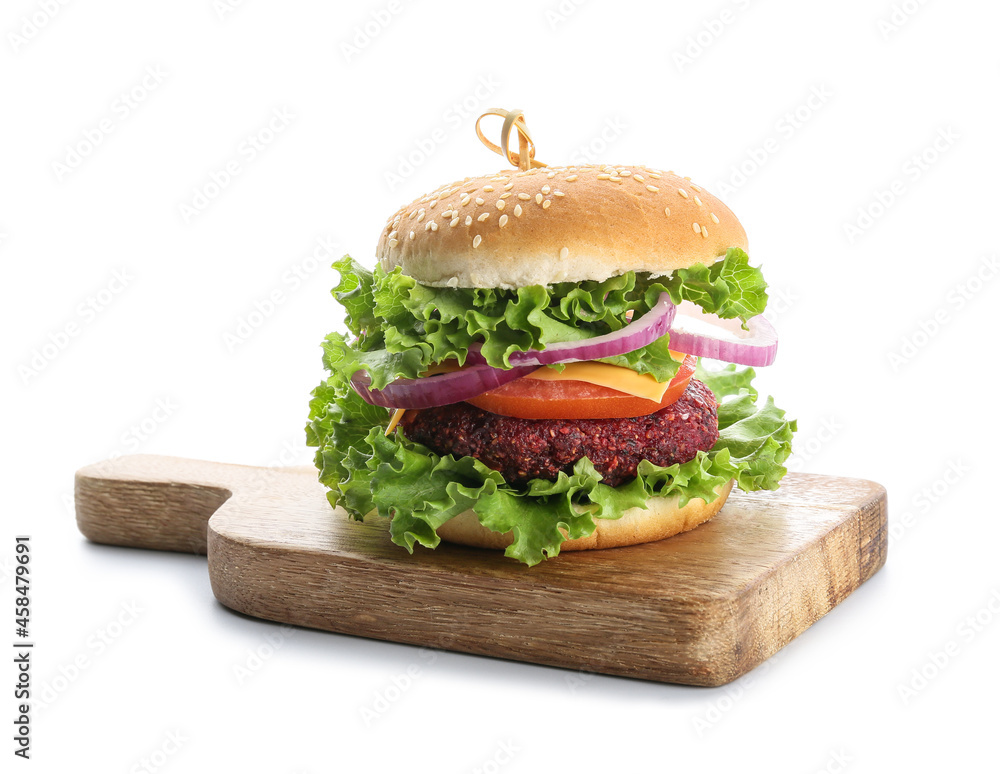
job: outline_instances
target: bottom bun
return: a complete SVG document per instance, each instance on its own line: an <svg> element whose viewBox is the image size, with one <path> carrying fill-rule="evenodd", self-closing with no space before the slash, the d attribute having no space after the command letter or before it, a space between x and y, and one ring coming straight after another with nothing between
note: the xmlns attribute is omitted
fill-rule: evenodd
<svg viewBox="0 0 1000 774"><path fill-rule="evenodd" d="M714 517L726 502L735 481L731 480L715 489L719 497L709 504L701 499L692 499L683 507L678 507L678 496L649 499L645 508L630 508L618 519L595 519L596 530L589 536L564 541L560 547L562 551L610 548L633 545L660 540L692 529ZM513 542L513 534L492 531L481 524L473 511L469 510L454 517L438 527L437 533L443 540L463 545L494 549L504 549Z"/></svg>

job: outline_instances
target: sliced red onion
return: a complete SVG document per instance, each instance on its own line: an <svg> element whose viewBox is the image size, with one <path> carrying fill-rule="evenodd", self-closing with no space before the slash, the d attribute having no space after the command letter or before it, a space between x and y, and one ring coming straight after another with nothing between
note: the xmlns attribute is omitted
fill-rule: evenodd
<svg viewBox="0 0 1000 774"><path fill-rule="evenodd" d="M449 373L412 379L398 379L381 389L371 389L369 375L361 370L352 376L351 383L357 393L368 403L394 409L421 409L457 403L491 390L530 373L538 368L534 364L505 370L486 365L471 367Z"/></svg>
<svg viewBox="0 0 1000 774"><path fill-rule="evenodd" d="M646 314L617 331L580 341L561 342L549 345L543 350L532 350L510 353L509 360L511 366L531 365L535 366L606 358L634 351L651 343L667 333L675 314L675 307L667 293L662 293L656 304ZM486 360L479 348L470 349L465 362L473 364L485 364Z"/></svg>
<svg viewBox="0 0 1000 774"><path fill-rule="evenodd" d="M748 366L767 366L774 362L777 350L777 334L769 322L761 315L750 318L747 322L748 330L743 330L739 318L724 319L712 314L706 313L693 303L684 301L677 308L677 312L670 326L670 348L681 352Z"/></svg>

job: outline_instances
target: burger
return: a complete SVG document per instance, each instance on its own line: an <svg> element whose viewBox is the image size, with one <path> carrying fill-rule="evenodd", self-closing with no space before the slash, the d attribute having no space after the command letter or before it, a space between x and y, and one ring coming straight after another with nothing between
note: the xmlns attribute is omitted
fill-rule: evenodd
<svg viewBox="0 0 1000 774"><path fill-rule="evenodd" d="M313 393L306 432L331 503L358 520L375 513L387 518L392 541L412 553L416 544L433 549L442 541L494 549L531 566L568 550L612 548L659 540L694 528L720 512L733 486L749 491L779 487L795 426L771 400L758 401L753 367L772 363L778 340L764 317L766 284L759 269L750 265L745 230L727 206L688 178L644 166L578 165L512 169L450 183L406 205L389 217L378 241L373 271L346 256L334 264L341 277L332 294L345 308L347 334L331 333L322 345L328 377Z"/></svg>

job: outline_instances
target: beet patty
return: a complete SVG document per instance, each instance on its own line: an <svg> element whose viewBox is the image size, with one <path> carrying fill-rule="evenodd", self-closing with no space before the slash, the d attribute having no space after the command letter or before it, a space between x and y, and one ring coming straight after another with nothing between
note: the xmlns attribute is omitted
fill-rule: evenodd
<svg viewBox="0 0 1000 774"><path fill-rule="evenodd" d="M523 484L534 478L555 479L560 471L570 473L574 464L586 455L603 476L603 483L615 486L635 477L638 464L644 458L661 467L685 462L695 457L697 451L710 449L718 439L717 404L711 389L692 378L688 387L675 403L650 415L632 418L596 419L543 419L529 420L502 416L462 403L405 413L401 423L405 437L424 445L440 455L471 456L500 472L510 484Z"/></svg>

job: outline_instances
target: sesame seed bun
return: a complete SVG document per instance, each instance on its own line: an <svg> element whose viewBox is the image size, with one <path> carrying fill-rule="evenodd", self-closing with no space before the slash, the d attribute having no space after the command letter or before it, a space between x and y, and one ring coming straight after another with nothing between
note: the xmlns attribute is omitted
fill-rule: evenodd
<svg viewBox="0 0 1000 774"><path fill-rule="evenodd" d="M434 286L510 288L567 281L603 280L632 270L660 275L697 263L712 264L731 247L747 248L746 233L733 213L721 201L685 177L641 166L621 167L588 165L505 171L448 184L403 207L388 220L377 245L377 258L387 272L397 267L423 284Z"/></svg>
<svg viewBox="0 0 1000 774"><path fill-rule="evenodd" d="M661 540L692 529L714 517L726 502L735 481L731 480L715 489L719 496L711 504L699 499L692 499L683 507L678 507L678 497L648 499L646 508L631 508L618 519L595 519L596 529L590 536L563 541L561 551L610 548L626 546ZM437 532L442 539L453 543L491 549L504 549L514 541L511 533L493 532L481 524L471 510L459 514L438 527Z"/></svg>

